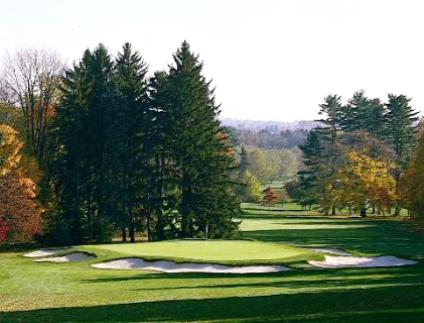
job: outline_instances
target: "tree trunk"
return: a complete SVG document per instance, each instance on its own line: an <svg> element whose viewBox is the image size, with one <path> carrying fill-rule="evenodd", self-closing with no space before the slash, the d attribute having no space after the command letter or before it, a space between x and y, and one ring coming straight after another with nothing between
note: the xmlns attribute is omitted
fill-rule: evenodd
<svg viewBox="0 0 424 323"><path fill-rule="evenodd" d="M132 219L130 219L129 234L130 238L130 242L133 243L135 242L135 231L134 220Z"/></svg>
<svg viewBox="0 0 424 323"><path fill-rule="evenodd" d="M148 213L146 218L147 224L147 239L149 242L152 241L151 226L151 224L150 213Z"/></svg>
<svg viewBox="0 0 424 323"><path fill-rule="evenodd" d="M395 213L394 214L395 216L399 216L400 214L400 209L397 205L395 208Z"/></svg>
<svg viewBox="0 0 424 323"><path fill-rule="evenodd" d="M334 205L332 207L332 211L331 215L334 216L336 215L336 209Z"/></svg>
<svg viewBox="0 0 424 323"><path fill-rule="evenodd" d="M126 230L124 227L122 230L122 242L127 242L127 239Z"/></svg>

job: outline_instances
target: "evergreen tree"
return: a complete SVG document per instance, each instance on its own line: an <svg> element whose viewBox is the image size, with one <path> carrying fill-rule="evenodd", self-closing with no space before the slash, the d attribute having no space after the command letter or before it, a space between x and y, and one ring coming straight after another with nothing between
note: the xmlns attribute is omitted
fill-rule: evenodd
<svg viewBox="0 0 424 323"><path fill-rule="evenodd" d="M399 193L399 185L400 179L408 164L416 146L416 144L418 113L409 105L410 99L403 95L397 96L389 93L388 97L388 101L386 105L387 113L386 112L387 125L385 130L385 134L388 141L395 153L397 168L395 171L394 177L396 181L396 192ZM398 205L395 210L396 215L400 214L400 209Z"/></svg>
<svg viewBox="0 0 424 323"><path fill-rule="evenodd" d="M62 100L58 107L54 130L56 153L52 161L52 177L58 202L60 217L66 219L65 222L70 232L69 236L72 243L80 243L86 241L106 241L110 236L110 219L108 215L110 204L108 193L107 148L107 138L106 127L107 115L115 102L111 85L112 63L106 49L103 45L99 45L93 52L86 50L80 63L67 71L63 80L62 90L63 94Z"/></svg>
<svg viewBox="0 0 424 323"><path fill-rule="evenodd" d="M133 52L130 44L126 43L117 58L114 68L114 81L116 89L116 104L112 104L106 126L109 150L107 167L109 171L108 187L110 192L109 199L111 206L110 210L121 229L123 241L126 241L126 229L128 228L131 242L135 242L135 229L141 215L148 216L147 197L147 179L151 173L148 166L151 156L149 152L149 128L151 121L151 114L149 108L149 102L146 79L147 67L138 52Z"/></svg>
<svg viewBox="0 0 424 323"><path fill-rule="evenodd" d="M328 132L331 142L334 143L337 137L337 133L340 127L341 119L342 108L341 97L337 95L329 95L324 99L324 103L320 105L320 109L319 114L327 117L323 119L317 120L325 125L325 131Z"/></svg>
<svg viewBox="0 0 424 323"><path fill-rule="evenodd" d="M401 170L405 169L416 145L416 136L417 130L418 112L413 109L409 104L411 99L403 95L397 96L389 93L388 98L388 102L386 106L387 111L386 115L387 121L385 132L386 137L396 154L396 160L399 165Z"/></svg>
<svg viewBox="0 0 424 323"><path fill-rule="evenodd" d="M342 108L341 97L336 95L329 95L324 99L324 103L320 105L320 109L319 114L323 115L326 117L318 121L323 122L324 127L315 128L318 134L325 147L322 151L322 158L326 160L327 168L323 167L323 173L321 174L328 178L332 177L336 170L336 161L338 158L336 146L337 137L340 130L340 125L342 121ZM325 194L321 194L322 205L332 204L331 209L332 215L336 215L336 206L330 202ZM324 212L328 212L326 208Z"/></svg>
<svg viewBox="0 0 424 323"><path fill-rule="evenodd" d="M173 102L169 98L170 93L169 88L169 78L167 72L161 71L155 73L153 77L149 80L149 89L152 112L152 122L150 126L150 143L152 159L152 171L149 182L150 192L149 200L154 224L151 238L154 240L162 240L166 238L173 238L180 233L179 222L175 210L178 209L178 202L181 195L177 185L181 174L173 157L173 147L174 137L172 124L173 122Z"/></svg>
<svg viewBox="0 0 424 323"><path fill-rule="evenodd" d="M249 164L248 158L248 154L244 146L242 146L240 154L240 158L239 169L240 174L242 174L247 171Z"/></svg>
<svg viewBox="0 0 424 323"><path fill-rule="evenodd" d="M384 130L386 122L384 106L379 99L370 99L364 95L364 91L357 91L349 101L347 105L342 108L340 116L340 123L343 130L347 132L359 131L360 130L368 132L381 140L384 136Z"/></svg>
<svg viewBox="0 0 424 323"><path fill-rule="evenodd" d="M298 172L299 178L300 191L302 192L302 196L299 201L302 206L310 206L318 202L318 197L319 191L318 182L322 165L322 154L323 146L319 131L315 130L310 131L304 144L299 147L303 154L303 163L305 167Z"/></svg>
<svg viewBox="0 0 424 323"><path fill-rule="evenodd" d="M231 217L239 212L239 207L234 194L229 170L234 167L234 157L228 144L228 136L223 132L217 119L219 108L216 104L210 84L202 74L202 66L197 56L192 53L187 42L183 42L182 47L174 54L174 64L170 70L167 85L167 98L172 105L169 111L169 125L168 132L172 138L170 139L172 157L178 169L178 181L177 185L181 193L181 199L178 207L181 218L181 237L188 237L197 235L212 236L222 236L232 231L235 227Z"/></svg>

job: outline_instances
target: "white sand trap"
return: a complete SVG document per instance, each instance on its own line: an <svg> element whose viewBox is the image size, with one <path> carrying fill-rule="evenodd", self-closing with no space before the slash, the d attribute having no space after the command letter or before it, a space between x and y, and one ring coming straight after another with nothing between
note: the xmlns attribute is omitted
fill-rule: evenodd
<svg viewBox="0 0 424 323"><path fill-rule="evenodd" d="M219 273L240 274L263 273L272 273L290 270L288 267L276 265L248 266L229 266L212 264L186 263L176 263L168 261L148 261L138 258L128 258L124 259L115 260L103 263L93 264L92 267L102 269L131 269L157 271L167 273Z"/></svg>
<svg viewBox="0 0 424 323"><path fill-rule="evenodd" d="M94 257L82 252L74 252L63 256L42 258L34 260L34 262L52 262L56 263L75 262L83 261L87 260L95 258Z"/></svg>
<svg viewBox="0 0 424 323"><path fill-rule="evenodd" d="M48 249L42 249L26 253L22 256L27 257L33 258L42 257L46 257L54 255L60 253L64 252L68 249L64 248L50 248Z"/></svg>
<svg viewBox="0 0 424 323"><path fill-rule="evenodd" d="M343 250L334 248L317 248L313 247L309 248L309 247L305 249L307 249L318 252L328 254L340 256L351 256L351 254Z"/></svg>
<svg viewBox="0 0 424 323"><path fill-rule="evenodd" d="M343 256L326 256L324 261L309 261L308 263L314 266L324 268L339 268L358 267L362 268L373 267L395 267L399 266L412 265L417 263L411 260L403 259L392 256L383 256L372 258L363 257Z"/></svg>

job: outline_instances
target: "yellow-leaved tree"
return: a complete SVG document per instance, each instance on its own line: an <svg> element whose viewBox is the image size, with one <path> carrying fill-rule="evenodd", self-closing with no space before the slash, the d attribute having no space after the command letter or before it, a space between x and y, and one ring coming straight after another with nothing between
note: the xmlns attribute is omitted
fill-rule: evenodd
<svg viewBox="0 0 424 323"><path fill-rule="evenodd" d="M379 211L389 211L396 200L396 183L394 178L392 177L391 172L394 166L390 163L372 158L363 153L354 150L350 150L345 153L345 161L337 170L329 181L329 184L325 188L328 197L339 209L347 207L360 212L361 216L366 216L367 207L376 206Z"/></svg>
<svg viewBox="0 0 424 323"><path fill-rule="evenodd" d="M0 127L0 241L6 240L23 241L30 240L40 229L41 218L40 214L40 210L35 200L36 194L36 185L33 179L37 179L39 173L37 165L35 161L24 157L22 153L23 144L18 135L18 132L10 126L2 124Z"/></svg>
<svg viewBox="0 0 424 323"><path fill-rule="evenodd" d="M416 217L424 217L424 132L421 136L415 156L401 180L400 188L402 205L411 212L412 215Z"/></svg>

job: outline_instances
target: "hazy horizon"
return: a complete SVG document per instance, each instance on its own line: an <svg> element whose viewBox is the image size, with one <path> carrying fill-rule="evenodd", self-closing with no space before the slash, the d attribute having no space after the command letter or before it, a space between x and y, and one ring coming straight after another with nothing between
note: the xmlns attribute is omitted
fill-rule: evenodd
<svg viewBox="0 0 424 323"><path fill-rule="evenodd" d="M345 102L355 91L363 89L368 96L386 99L387 93L404 94L412 98L411 105L422 113L424 109L424 48L421 43L421 32L424 28L424 21L421 17L423 6L419 1L350 1L324 0L282 1L268 0L256 1L190 0L172 1L168 0L150 1L83 1L61 2L50 0L29 1L17 0L3 4L3 12L7 13L0 22L1 59L7 51L29 47L55 49L69 64L79 59L86 48L92 48L102 42L114 56L125 42L131 42L149 64L150 72L166 68L172 61L172 55L183 40L187 40L204 63L204 73L216 88L217 101L222 103L222 118L270 121L288 121L311 120L318 118L318 106L327 94L340 94Z"/></svg>

